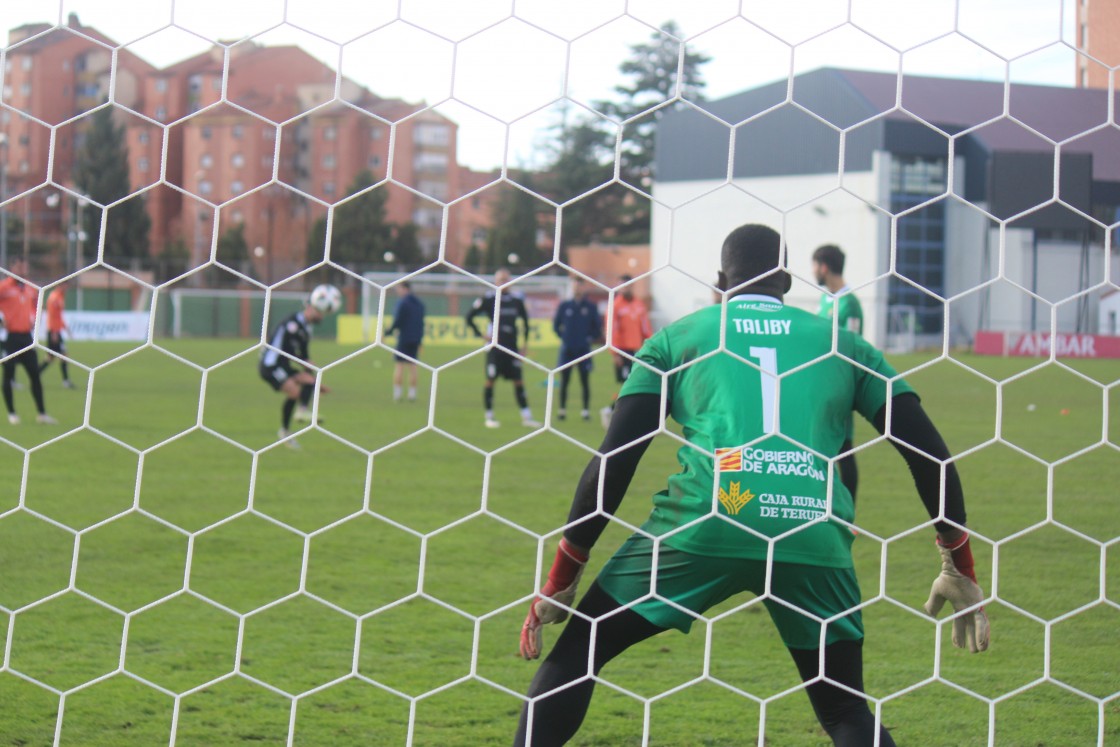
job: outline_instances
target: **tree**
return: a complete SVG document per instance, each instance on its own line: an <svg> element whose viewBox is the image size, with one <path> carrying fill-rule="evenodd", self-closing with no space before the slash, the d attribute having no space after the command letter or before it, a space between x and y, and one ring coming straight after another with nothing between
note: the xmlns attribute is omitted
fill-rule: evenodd
<svg viewBox="0 0 1120 747"><path fill-rule="evenodd" d="M406 266L416 266L422 261L422 253L418 238L418 226L411 221L404 224L392 226L392 235L389 245L389 249L393 254L396 262Z"/></svg>
<svg viewBox="0 0 1120 747"><path fill-rule="evenodd" d="M463 268L472 272L483 272L482 265L484 261L483 250L475 243L471 243L465 253L462 263Z"/></svg>
<svg viewBox="0 0 1120 747"><path fill-rule="evenodd" d="M156 278L160 282L166 282L186 272L190 265L190 249L185 241L178 236L166 242L158 257Z"/></svg>
<svg viewBox="0 0 1120 747"><path fill-rule="evenodd" d="M621 126L619 181L613 183L615 163L615 143L619 126L588 115L571 122L568 110L562 111L560 124L554 129L552 157L541 180L543 193L560 203L582 197L562 210L560 238L562 256L569 245L599 241L619 243L648 243L650 212L647 199L626 185L630 185L647 194L652 180L656 123L666 108L650 110L679 95L695 101L702 100L703 83L700 68L711 59L682 47L681 32L675 23L669 20L648 42L631 46L631 55L618 69L630 82L613 88L621 99L595 102L596 109L619 123L635 120Z"/></svg>
<svg viewBox="0 0 1120 747"><path fill-rule="evenodd" d="M365 192L335 209L333 215L333 229L331 234L330 257L333 262L355 266L383 261L384 252L390 251L391 237L391 226L385 221L387 193L384 189L376 188ZM318 262L325 242L327 224L325 216L316 221L311 230L308 240L308 259L310 263ZM376 184L373 174L367 169L358 173L349 187L347 194L354 195Z"/></svg>
<svg viewBox="0 0 1120 747"><path fill-rule="evenodd" d="M570 203L562 207L560 238L562 255L567 246L589 243L600 238L615 222L615 215L619 207L616 188L608 185L613 181L613 136L598 120L584 119L569 124L566 110L559 124L553 128L554 136L550 139L551 165L540 178L541 192L560 204Z"/></svg>
<svg viewBox="0 0 1120 747"><path fill-rule="evenodd" d="M231 269L242 272L251 272L248 243L245 237L245 223L238 223L221 234L218 239L217 250L217 259ZM231 276L231 281L236 282Z"/></svg>
<svg viewBox="0 0 1120 747"><path fill-rule="evenodd" d="M682 32L673 20L663 23L660 31L652 34L648 42L631 46L631 57L620 65L620 72L630 79L628 84L616 85L613 89L622 99L595 102L596 109L622 122L646 113L654 107L678 96L702 102L704 86L701 68L712 59L701 53L690 51L681 40ZM656 124L665 111L664 107L625 126L622 139L623 179L646 190L652 175Z"/></svg>
<svg viewBox="0 0 1120 747"><path fill-rule="evenodd" d="M131 192L129 181L129 163L123 128L113 121L113 106L104 106L94 112L82 146L75 157L74 180L79 190L99 205L108 205L128 196ZM90 207L83 211L83 228L94 241L99 237L103 215L107 216L104 254L109 258L139 259L148 256L148 237L151 225L142 196L137 195L105 211Z"/></svg>
<svg viewBox="0 0 1120 747"><path fill-rule="evenodd" d="M494 268L506 265L534 267L541 263L537 246L540 206L538 199L528 192L532 187L528 173L523 173L515 176L526 189L522 189L511 185L502 185L500 198L494 203L492 224L487 247L487 264Z"/></svg>

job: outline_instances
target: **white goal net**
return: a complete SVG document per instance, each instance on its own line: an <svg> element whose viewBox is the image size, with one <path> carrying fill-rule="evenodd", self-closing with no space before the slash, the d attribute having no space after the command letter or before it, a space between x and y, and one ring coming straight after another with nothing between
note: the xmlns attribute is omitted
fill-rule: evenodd
<svg viewBox="0 0 1120 747"><path fill-rule="evenodd" d="M863 332L915 390L945 437L962 480L993 645L976 657L951 645L954 621L922 610L939 565L931 523L893 446L857 417L852 438L860 479L852 549L864 626L863 685L872 716L902 745L1120 745L1120 524L1113 497L1120 480L1120 341L1105 325L1117 316L1120 147L1114 94L1120 57L1096 41L1120 38L1112 0L902 3L885 0L797 0L793 2L330 0L223 3L212 0L37 0L0 6L7 42L0 56L0 303L5 414L0 435L0 745L484 745L512 743L538 664L517 656L522 621L547 577L581 473L598 451L629 357L618 310L634 296L659 328L713 302L722 239L740 223L765 223L781 233L792 284L786 303L815 311L828 287L811 259L817 246L836 243L848 256L842 279L862 301ZM763 602L797 607L770 594L735 596L694 617L690 635L665 631L593 673L593 703L572 745L828 744ZM690 437L667 418L590 559L582 590L649 514ZM512 372L489 358L496 341L467 335L461 319L474 300L493 290L525 299L534 329ZM561 358L558 311L580 279L601 319L591 346ZM404 281L427 309L426 337L417 348L390 333ZM309 334L308 378L293 388L270 375L300 354L285 341ZM760 358L765 398L788 400L797 375ZM327 282L340 288L340 314L307 319L308 293ZM736 485L727 502L737 510L757 496ZM563 628L545 627L545 655ZM497 268L510 267L512 282L496 286Z"/></svg>

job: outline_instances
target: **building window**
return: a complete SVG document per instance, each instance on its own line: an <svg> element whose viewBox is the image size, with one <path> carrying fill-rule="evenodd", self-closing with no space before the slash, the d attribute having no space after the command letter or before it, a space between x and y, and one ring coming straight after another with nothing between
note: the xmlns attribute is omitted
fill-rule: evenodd
<svg viewBox="0 0 1120 747"><path fill-rule="evenodd" d="M215 91L220 91L222 87L222 83L223 81L221 77L214 77L212 80L212 89Z"/></svg>
<svg viewBox="0 0 1120 747"><path fill-rule="evenodd" d="M332 125L328 125L323 128L323 139L326 141L332 141L336 140L337 136L337 130L336 126Z"/></svg>
<svg viewBox="0 0 1120 747"><path fill-rule="evenodd" d="M211 139L212 135L212 128L209 126L203 126L201 129L201 135L202 139L207 140Z"/></svg>
<svg viewBox="0 0 1120 747"><path fill-rule="evenodd" d="M275 128L271 127L264 127L262 130L262 138L269 141L275 140L276 134Z"/></svg>
<svg viewBox="0 0 1120 747"><path fill-rule="evenodd" d="M909 195L934 195L945 194L947 187L947 172L945 160L941 158L936 159L917 157L896 156L891 160L891 192Z"/></svg>
<svg viewBox="0 0 1120 747"><path fill-rule="evenodd" d="M231 165L235 168L241 168L244 164L245 160L243 154L239 153L235 153L231 155Z"/></svg>
<svg viewBox="0 0 1120 747"><path fill-rule="evenodd" d="M331 169L335 168L336 160L334 154L327 153L323 155L321 163L323 168L327 169Z"/></svg>
<svg viewBox="0 0 1120 747"><path fill-rule="evenodd" d="M137 163L137 167L140 172L147 172L149 169L149 159L146 157L139 157Z"/></svg>
<svg viewBox="0 0 1120 747"><path fill-rule="evenodd" d="M167 91L168 85L167 80L163 78L158 78L155 82L155 91L159 93L163 93Z"/></svg>
<svg viewBox="0 0 1120 747"><path fill-rule="evenodd" d="M31 93L31 85L29 82L25 82L20 85L21 94L28 97Z"/></svg>
<svg viewBox="0 0 1120 747"><path fill-rule="evenodd" d="M378 140L382 139L383 135L383 128L376 126L370 128L369 133L371 140Z"/></svg>
<svg viewBox="0 0 1120 747"><path fill-rule="evenodd" d="M198 185L199 194L204 196L212 193L213 189L211 182L207 180L201 180Z"/></svg>
<svg viewBox="0 0 1120 747"><path fill-rule="evenodd" d="M919 334L941 334L945 315L943 305L933 294L944 297L946 252L945 247L946 201L934 202L897 219L896 262L897 276L891 276L888 294L888 307L911 307L915 311ZM928 201L931 196L945 193L947 181L946 159L897 156L891 160L891 211L896 215Z"/></svg>
<svg viewBox="0 0 1120 747"><path fill-rule="evenodd" d="M239 140L243 138L243 126L239 124L235 124L232 128L232 134L233 138Z"/></svg>
<svg viewBox="0 0 1120 747"><path fill-rule="evenodd" d="M417 124L414 130L414 142L421 145L442 147L450 144L450 128L447 124L439 123L424 122Z"/></svg>
<svg viewBox="0 0 1120 747"><path fill-rule="evenodd" d="M209 169L213 164L213 157L208 153L203 153L200 157L200 167L205 169Z"/></svg>
<svg viewBox="0 0 1120 747"><path fill-rule="evenodd" d="M415 167L418 172L439 173L446 171L449 161L448 154L443 152L421 152L416 155L415 160Z"/></svg>
<svg viewBox="0 0 1120 747"><path fill-rule="evenodd" d="M438 199L445 199L448 194L448 185L446 181L440 180L422 180L418 183L419 191L431 197Z"/></svg>
<svg viewBox="0 0 1120 747"><path fill-rule="evenodd" d="M336 189L334 182L327 181L323 183L323 194L327 196L334 196Z"/></svg>
<svg viewBox="0 0 1120 747"><path fill-rule="evenodd" d="M155 118L159 121L166 121L167 117L167 111L166 107L162 106L158 106L155 111Z"/></svg>
<svg viewBox="0 0 1120 747"><path fill-rule="evenodd" d="M143 130L138 133L138 143L141 145L147 145L150 140L150 135L147 131Z"/></svg>
<svg viewBox="0 0 1120 747"><path fill-rule="evenodd" d="M381 167L382 164L382 160L380 155L375 154L370 156L368 160L369 167L373 169L377 169Z"/></svg>
<svg viewBox="0 0 1120 747"><path fill-rule="evenodd" d="M31 71L33 64L33 58L30 56L24 56L21 60L21 66L24 71Z"/></svg>
<svg viewBox="0 0 1120 747"><path fill-rule="evenodd" d="M230 188L231 194L236 196L240 194L244 191L244 187L243 182L238 180L234 180L231 184Z"/></svg>

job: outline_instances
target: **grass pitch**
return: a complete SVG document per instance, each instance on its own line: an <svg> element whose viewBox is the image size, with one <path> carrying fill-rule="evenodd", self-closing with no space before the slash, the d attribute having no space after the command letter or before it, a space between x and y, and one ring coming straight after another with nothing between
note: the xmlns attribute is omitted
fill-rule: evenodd
<svg viewBox="0 0 1120 747"><path fill-rule="evenodd" d="M597 419L580 421L575 377L567 420L560 422L546 376L556 351L536 350L526 379L533 412L550 427L538 432L521 427L509 384L497 384L498 430L482 427L482 354L454 348L425 349L419 402L399 405L390 400L391 354L315 341L312 349L332 391L318 402L323 426L301 433L298 453L275 444L281 398L258 379L253 341L182 340L156 348L73 343L75 391L60 389L57 366L45 373L48 407L60 426L36 426L27 391L15 393L25 425L0 425L0 631L6 643L0 676L0 745L500 745L510 742L522 694L537 666L517 657L517 636L540 562L547 565L578 476L603 433ZM900 745L1052 745L1120 743L1120 581L1117 400L1120 363L1094 360L1062 366L960 355L953 362L920 355L891 358L919 392L961 463L982 586L994 592L992 649L976 657L960 651L919 612L939 563L921 507L901 459L863 423L856 424L861 478L856 554L865 601L867 687ZM645 722L653 745L825 745L792 666L762 606L744 597L717 609L689 635L661 635L608 666L576 745L641 745ZM648 511L650 496L676 466L672 439L662 436L648 451L619 517L593 553L591 574ZM609 356L595 358L593 414L615 391Z"/></svg>

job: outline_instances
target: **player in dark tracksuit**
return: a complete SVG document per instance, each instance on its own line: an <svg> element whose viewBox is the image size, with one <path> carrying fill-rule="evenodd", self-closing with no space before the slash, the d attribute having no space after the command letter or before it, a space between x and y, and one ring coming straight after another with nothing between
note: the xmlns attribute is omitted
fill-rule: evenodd
<svg viewBox="0 0 1120 747"><path fill-rule="evenodd" d="M396 350L393 383L393 400L399 402L402 397L402 387L407 368L409 375L408 402L416 401L417 375L416 366L424 333L426 312L424 304L411 290L411 285L407 282L402 282L396 287L399 298L395 308L393 321L386 334L391 335L396 333L398 337Z"/></svg>
<svg viewBox="0 0 1120 747"><path fill-rule="evenodd" d="M561 342L558 364L561 368L558 417L562 420L566 418L566 408L569 384L573 367L579 372L582 397L581 417L585 420L590 419L590 385L589 378L592 368L592 361L589 355L593 342L602 336L602 322L597 306L589 299L587 285L580 279L576 279L574 297L561 303L553 319L553 328ZM574 366L568 365L574 361L579 361Z"/></svg>

